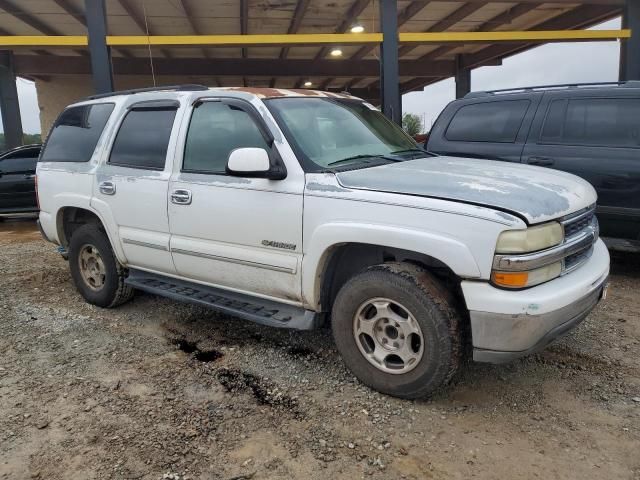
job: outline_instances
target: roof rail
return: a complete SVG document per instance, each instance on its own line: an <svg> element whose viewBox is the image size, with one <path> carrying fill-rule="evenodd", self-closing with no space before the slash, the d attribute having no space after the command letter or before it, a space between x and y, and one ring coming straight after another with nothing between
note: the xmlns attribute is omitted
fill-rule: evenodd
<svg viewBox="0 0 640 480"><path fill-rule="evenodd" d="M162 86L142 88L117 91L94 95L86 97L84 100L92 100L110 97L120 95L129 95L139 93L162 91L199 91L208 90L208 86L197 84L185 84L179 85Z"/></svg>
<svg viewBox="0 0 640 480"><path fill-rule="evenodd" d="M466 95L464 98L472 98L498 94L513 93L523 93L544 90L566 89L605 86L617 86L625 88L640 88L640 81L635 80L631 81L613 82L572 83L568 84L547 85L524 87L472 92Z"/></svg>

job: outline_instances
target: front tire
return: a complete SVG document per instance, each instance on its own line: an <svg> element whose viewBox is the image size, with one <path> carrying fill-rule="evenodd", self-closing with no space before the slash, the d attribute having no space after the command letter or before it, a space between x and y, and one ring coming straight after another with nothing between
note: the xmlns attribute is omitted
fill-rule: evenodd
<svg viewBox="0 0 640 480"><path fill-rule="evenodd" d="M390 263L371 267L353 277L341 288L335 300L332 311L332 326L335 343L347 366L363 383L380 392L402 398L413 399L427 396L449 382L460 364L462 355L462 344L460 330L461 320L454 306L453 297L427 270L410 264Z"/></svg>
<svg viewBox="0 0 640 480"><path fill-rule="evenodd" d="M126 270L116 259L106 233L97 224L86 224L74 231L68 248L69 262L72 279L78 291L85 299L89 303L105 308L113 308L133 298L134 289L125 284Z"/></svg>

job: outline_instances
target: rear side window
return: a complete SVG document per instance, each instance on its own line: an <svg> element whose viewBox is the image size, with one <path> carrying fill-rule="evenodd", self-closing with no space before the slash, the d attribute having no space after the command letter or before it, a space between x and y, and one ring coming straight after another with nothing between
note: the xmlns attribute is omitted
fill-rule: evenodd
<svg viewBox="0 0 640 480"><path fill-rule="evenodd" d="M220 102L204 102L197 106L194 110L191 120L186 141L183 165L183 171L192 172L225 174L225 170L230 153L235 149L250 147L261 148L269 151L270 149L255 122L247 112L236 106Z"/></svg>
<svg viewBox="0 0 640 480"><path fill-rule="evenodd" d="M0 159L0 173L8 174L11 173L21 173L30 174L35 172L36 168L37 158L31 157L24 157L8 156Z"/></svg>
<svg viewBox="0 0 640 480"><path fill-rule="evenodd" d="M110 156L109 163L127 167L160 170L164 169L170 137L177 109L152 109L146 109L132 110L128 112L121 125L116 137Z"/></svg>
<svg viewBox="0 0 640 480"><path fill-rule="evenodd" d="M530 104L530 100L513 100L511 101L502 101L473 104L462 107L458 110L448 126L445 136L448 141L476 142L514 143Z"/></svg>
<svg viewBox="0 0 640 480"><path fill-rule="evenodd" d="M571 145L579 145L640 148L640 99L621 98L613 99L591 98L589 99L555 100L550 104L542 131L540 140L544 143L557 143Z"/></svg>
<svg viewBox="0 0 640 480"><path fill-rule="evenodd" d="M45 162L88 162L92 156L97 143L114 108L114 104L110 103L79 106L68 108L59 116L48 138L41 160Z"/></svg>

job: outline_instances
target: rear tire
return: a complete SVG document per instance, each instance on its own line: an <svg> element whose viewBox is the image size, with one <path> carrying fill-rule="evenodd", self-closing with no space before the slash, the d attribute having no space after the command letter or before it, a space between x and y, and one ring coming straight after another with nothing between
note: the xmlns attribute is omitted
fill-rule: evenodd
<svg viewBox="0 0 640 480"><path fill-rule="evenodd" d="M413 399L427 396L449 382L457 370L462 358L461 321L452 296L427 270L410 264L390 263L371 267L351 278L339 291L332 309L332 327L335 343L346 365L363 383L380 392L402 398Z"/></svg>
<svg viewBox="0 0 640 480"><path fill-rule="evenodd" d="M105 308L112 308L126 302L133 297L134 289L125 284L126 270L116 259L107 236L103 229L95 224L85 224L73 232L68 250L69 262L72 279L78 291L85 299L89 303Z"/></svg>

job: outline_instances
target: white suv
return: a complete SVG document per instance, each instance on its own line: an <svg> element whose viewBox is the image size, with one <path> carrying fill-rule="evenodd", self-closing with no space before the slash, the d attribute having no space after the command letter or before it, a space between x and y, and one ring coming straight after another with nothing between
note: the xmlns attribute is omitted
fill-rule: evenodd
<svg viewBox="0 0 640 480"><path fill-rule="evenodd" d="M406 398L422 397L447 382L460 365L465 345L471 343L476 361L504 362L535 351L580 322L605 294L609 268L609 254L598 237L594 188L578 177L545 168L429 155L371 105L353 97L317 91L243 88L212 89L190 85L93 97L66 108L51 130L37 169L41 229L45 238L66 249L75 286L89 303L111 308L131 298L135 289L203 305L262 324L295 329L317 328L329 319L335 342L347 366L365 383L382 392Z"/></svg>

